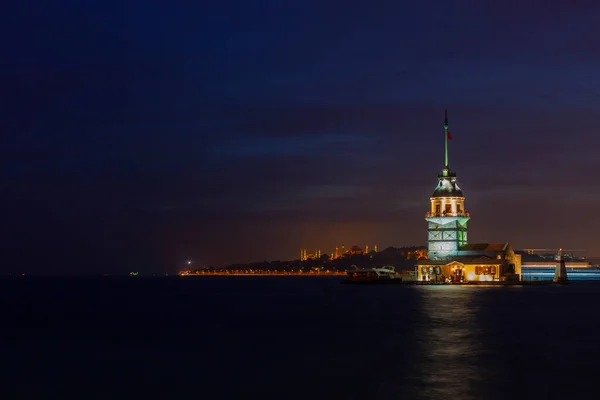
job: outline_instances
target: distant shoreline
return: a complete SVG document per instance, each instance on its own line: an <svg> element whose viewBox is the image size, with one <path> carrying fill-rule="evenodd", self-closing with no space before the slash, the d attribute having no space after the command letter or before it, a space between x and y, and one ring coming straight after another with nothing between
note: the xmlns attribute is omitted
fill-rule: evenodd
<svg viewBox="0 0 600 400"><path fill-rule="evenodd" d="M312 277L323 276L346 276L346 272L307 272L303 273L289 272L274 272L263 271L259 272L243 272L213 272L193 273L189 273L181 272L177 275L182 276L308 276Z"/></svg>

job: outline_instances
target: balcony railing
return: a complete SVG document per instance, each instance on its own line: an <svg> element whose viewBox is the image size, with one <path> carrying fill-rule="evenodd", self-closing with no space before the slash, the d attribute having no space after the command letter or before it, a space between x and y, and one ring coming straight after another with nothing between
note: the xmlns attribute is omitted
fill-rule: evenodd
<svg viewBox="0 0 600 400"><path fill-rule="evenodd" d="M427 212L425 217L427 218L438 217L470 217L470 213L466 211L456 212L445 211L443 212Z"/></svg>

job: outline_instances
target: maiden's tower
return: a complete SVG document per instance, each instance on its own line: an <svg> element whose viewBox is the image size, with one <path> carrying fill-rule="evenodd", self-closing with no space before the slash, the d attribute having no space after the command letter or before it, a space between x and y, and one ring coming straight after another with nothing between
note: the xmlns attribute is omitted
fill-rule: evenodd
<svg viewBox="0 0 600 400"><path fill-rule="evenodd" d="M428 260L421 260L418 264L418 279L423 281L454 282L485 281L519 280L521 272L521 256L515 253L509 243L485 243L467 244L467 223L471 217L465 206L465 197L462 190L458 185L456 173L450 169L448 158L448 141L453 139L449 129L448 116L446 111L444 123L444 167L438 175L438 183L430 199L430 209L426 214L426 219L428 226Z"/></svg>

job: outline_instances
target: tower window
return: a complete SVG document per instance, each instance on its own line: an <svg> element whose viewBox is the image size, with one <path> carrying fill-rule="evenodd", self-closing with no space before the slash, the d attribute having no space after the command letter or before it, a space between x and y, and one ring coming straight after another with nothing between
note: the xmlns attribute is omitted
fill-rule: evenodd
<svg viewBox="0 0 600 400"><path fill-rule="evenodd" d="M457 211L459 214L461 211L461 205L459 204L456 205Z"/></svg>
<svg viewBox="0 0 600 400"><path fill-rule="evenodd" d="M450 213L451 211L451 204L446 204L445 207L445 211L446 213Z"/></svg>
<svg viewBox="0 0 600 400"><path fill-rule="evenodd" d="M435 208L436 214L440 214L441 210L441 206L440 204L436 204Z"/></svg>

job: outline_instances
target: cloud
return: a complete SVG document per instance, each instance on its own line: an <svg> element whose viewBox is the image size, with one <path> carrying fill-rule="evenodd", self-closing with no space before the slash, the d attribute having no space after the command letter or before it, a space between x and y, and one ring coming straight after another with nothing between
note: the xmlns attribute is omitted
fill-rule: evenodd
<svg viewBox="0 0 600 400"><path fill-rule="evenodd" d="M315 156L334 151L343 147L350 147L355 148L366 145L371 141L366 135L338 134L322 134L317 136L308 134L304 136L297 136L271 137L261 136L241 137L233 138L224 143L218 144L211 149L214 155L219 157L223 156L237 158L269 156L281 158L291 156L299 156L311 154Z"/></svg>

